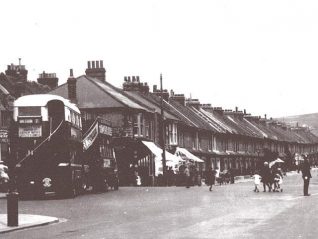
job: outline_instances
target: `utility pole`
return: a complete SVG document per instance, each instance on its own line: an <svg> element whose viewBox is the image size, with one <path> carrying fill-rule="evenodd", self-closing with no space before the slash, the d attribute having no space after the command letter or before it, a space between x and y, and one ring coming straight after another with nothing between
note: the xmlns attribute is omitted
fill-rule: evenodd
<svg viewBox="0 0 318 239"><path fill-rule="evenodd" d="M163 176L165 187L166 185L166 162L165 145L165 126L164 117L163 100L163 93L162 78L162 74L160 74L160 81L161 99L161 146L163 151L162 152L162 158L163 172Z"/></svg>

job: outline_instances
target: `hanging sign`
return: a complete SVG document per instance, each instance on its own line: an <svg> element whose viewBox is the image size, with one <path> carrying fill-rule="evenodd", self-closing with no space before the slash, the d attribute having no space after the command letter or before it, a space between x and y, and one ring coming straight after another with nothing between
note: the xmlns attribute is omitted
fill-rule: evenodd
<svg viewBox="0 0 318 239"><path fill-rule="evenodd" d="M98 124L96 124L86 136L83 140L83 149L86 150L91 146L97 137L98 135Z"/></svg>

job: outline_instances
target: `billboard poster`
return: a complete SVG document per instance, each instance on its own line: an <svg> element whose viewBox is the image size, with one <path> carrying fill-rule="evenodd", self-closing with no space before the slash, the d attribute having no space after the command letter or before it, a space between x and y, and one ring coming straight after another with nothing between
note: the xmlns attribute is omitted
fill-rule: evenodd
<svg viewBox="0 0 318 239"><path fill-rule="evenodd" d="M26 138L42 137L42 126L40 125L27 125L23 126L20 126L19 129L19 137Z"/></svg>

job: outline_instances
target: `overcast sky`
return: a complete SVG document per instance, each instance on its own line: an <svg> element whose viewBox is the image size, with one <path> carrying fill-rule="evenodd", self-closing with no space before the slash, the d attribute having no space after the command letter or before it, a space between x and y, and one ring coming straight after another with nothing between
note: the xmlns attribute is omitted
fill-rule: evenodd
<svg viewBox="0 0 318 239"><path fill-rule="evenodd" d="M49 1L41 0L1 1L0 24L1 28L0 55L0 72L4 72L8 64L13 63L17 64L19 56L29 71L28 80L35 80L43 70L50 73L57 73L60 84L66 82L71 67L76 77L84 74L88 60L104 60L108 82L120 87L125 75L139 75L142 81L148 82L151 86L159 83L159 76L162 71L164 88L172 89L177 93L184 93L188 97L199 98L200 102L233 109L237 106L255 115L274 117L318 112L318 1L268 0L264 1L248 0L217 1L183 0L116 0L112 1L98 0L83 1L79 0Z"/></svg>

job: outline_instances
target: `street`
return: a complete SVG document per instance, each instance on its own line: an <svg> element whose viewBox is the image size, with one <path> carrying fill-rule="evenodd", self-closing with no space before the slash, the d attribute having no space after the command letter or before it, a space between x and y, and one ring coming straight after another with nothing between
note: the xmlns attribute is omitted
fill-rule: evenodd
<svg viewBox="0 0 318 239"><path fill-rule="evenodd" d="M312 171L313 177L309 186L310 197L302 197L302 190L303 181L300 173L284 178L283 193L273 192L264 193L261 187L259 193L253 192L254 186L252 181L214 187L210 193L207 186L186 188L182 187L127 187L101 194L92 194L79 196L74 199L58 200L19 201L19 213L53 216L60 218L61 222L55 224L2 234L0 238L151 238L317 238L318 232L318 215L317 211L318 187L317 171ZM0 199L0 213L6 213L6 199Z"/></svg>

